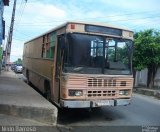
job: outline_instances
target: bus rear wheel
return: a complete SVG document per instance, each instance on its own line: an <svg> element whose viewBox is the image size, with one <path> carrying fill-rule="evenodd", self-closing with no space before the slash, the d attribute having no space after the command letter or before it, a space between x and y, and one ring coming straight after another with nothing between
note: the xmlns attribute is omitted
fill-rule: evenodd
<svg viewBox="0 0 160 132"><path fill-rule="evenodd" d="M45 91L44 90L44 95L47 100L51 101L51 92L50 85L49 81L45 81L44 83L44 87Z"/></svg>
<svg viewBox="0 0 160 132"><path fill-rule="evenodd" d="M29 80L29 72L30 71L26 70L26 83L29 85L31 85L31 82Z"/></svg>

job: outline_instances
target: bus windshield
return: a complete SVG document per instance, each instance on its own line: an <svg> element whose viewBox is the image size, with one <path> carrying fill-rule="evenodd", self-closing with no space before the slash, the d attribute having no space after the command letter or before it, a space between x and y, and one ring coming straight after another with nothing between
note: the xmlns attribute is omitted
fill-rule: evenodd
<svg viewBox="0 0 160 132"><path fill-rule="evenodd" d="M127 75L131 74L131 64L133 44L131 40L122 39L116 38L92 35L74 33L72 34L68 34L67 37L68 42L66 48L65 47L64 52L63 63L64 61L63 68L63 72L70 73L91 74L95 74L122 75Z"/></svg>

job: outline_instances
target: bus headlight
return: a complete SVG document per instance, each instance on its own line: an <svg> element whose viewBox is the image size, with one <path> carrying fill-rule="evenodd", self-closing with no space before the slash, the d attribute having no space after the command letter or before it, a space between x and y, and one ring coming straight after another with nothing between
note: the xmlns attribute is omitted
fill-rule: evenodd
<svg viewBox="0 0 160 132"><path fill-rule="evenodd" d="M129 91L127 90L120 90L119 93L119 95L128 95L129 93Z"/></svg>
<svg viewBox="0 0 160 132"><path fill-rule="evenodd" d="M69 90L69 96L82 96L83 95L83 91L81 90Z"/></svg>

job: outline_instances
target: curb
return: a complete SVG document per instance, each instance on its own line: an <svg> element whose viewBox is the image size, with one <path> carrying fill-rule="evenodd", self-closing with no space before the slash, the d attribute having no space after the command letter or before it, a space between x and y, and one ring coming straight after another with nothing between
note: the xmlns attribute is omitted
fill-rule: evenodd
<svg viewBox="0 0 160 132"><path fill-rule="evenodd" d="M152 96L158 99L160 99L160 91L156 90L152 90L146 89L137 88L133 90L135 93L144 94L142 95Z"/></svg>
<svg viewBox="0 0 160 132"><path fill-rule="evenodd" d="M57 110L56 106L55 109L40 108L36 107L21 106L13 105L4 104L0 104L0 112L1 114L5 114L14 116L24 118L33 120L43 123L54 126L57 124Z"/></svg>

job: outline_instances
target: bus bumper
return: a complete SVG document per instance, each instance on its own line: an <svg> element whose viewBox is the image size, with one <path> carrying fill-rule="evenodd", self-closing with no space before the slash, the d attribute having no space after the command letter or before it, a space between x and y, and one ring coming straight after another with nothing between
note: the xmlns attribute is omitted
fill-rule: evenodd
<svg viewBox="0 0 160 132"><path fill-rule="evenodd" d="M114 106L125 105L129 105L131 100L132 99L118 99L114 100L98 100L88 101L90 100L86 101L88 100L83 101L69 100L61 100L60 103L61 107L70 108L91 108L95 107L110 106Z"/></svg>

